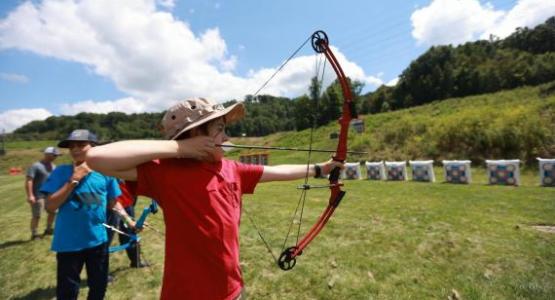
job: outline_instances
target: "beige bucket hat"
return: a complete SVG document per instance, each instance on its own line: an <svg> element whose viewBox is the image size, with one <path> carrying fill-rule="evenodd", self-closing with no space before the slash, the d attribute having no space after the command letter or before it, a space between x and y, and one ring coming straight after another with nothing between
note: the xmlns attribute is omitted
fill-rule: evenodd
<svg viewBox="0 0 555 300"><path fill-rule="evenodd" d="M230 124L239 120L244 117L245 113L244 107L242 103L236 103L226 108L221 105L204 98L197 98L185 100L169 108L162 119L162 131L166 139L174 140L182 134L187 131L198 126L220 117L225 116L226 124Z"/></svg>

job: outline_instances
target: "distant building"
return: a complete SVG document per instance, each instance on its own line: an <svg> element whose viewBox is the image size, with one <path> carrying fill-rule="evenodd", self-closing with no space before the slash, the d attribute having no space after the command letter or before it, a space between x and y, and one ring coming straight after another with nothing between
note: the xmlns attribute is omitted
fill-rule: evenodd
<svg viewBox="0 0 555 300"><path fill-rule="evenodd" d="M244 153L239 156L239 161L242 163L260 165L268 165L269 161L269 153L265 152L258 152L254 153Z"/></svg>

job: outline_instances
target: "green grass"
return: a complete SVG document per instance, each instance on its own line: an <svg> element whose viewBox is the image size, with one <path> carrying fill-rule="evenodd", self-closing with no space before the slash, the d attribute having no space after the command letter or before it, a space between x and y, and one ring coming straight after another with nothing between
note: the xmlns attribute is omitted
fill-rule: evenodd
<svg viewBox="0 0 555 300"><path fill-rule="evenodd" d="M523 176L523 187L486 186L485 169L473 169L474 184L468 185L455 185L440 183L347 181L344 188L348 193L327 226L298 259L297 266L287 273L277 268L248 219L244 215L241 227L241 262L249 299L444 299L455 290L465 299L553 299L555 295L555 234L536 231L531 224L555 224L555 189L537 187L537 174L527 171ZM5 212L0 221L0 299L51 299L55 292L55 254L49 250L50 238L30 243L28 226L30 211L25 201L21 176L0 176L0 194ZM116 281L109 285L107 299L155 299L159 295L163 266L164 239L148 230L143 233L142 246L146 256L153 265L150 269L129 269L125 253L111 254L110 271L116 275ZM293 182L260 184L255 195L244 197L246 213L253 218L276 253L280 251L298 196ZM302 229L306 231L326 206L329 191L315 190L309 192ZM160 213L149 220L164 231L162 217ZM80 295L84 300L87 290L84 283ZM137 207L148 204L143 198Z"/></svg>

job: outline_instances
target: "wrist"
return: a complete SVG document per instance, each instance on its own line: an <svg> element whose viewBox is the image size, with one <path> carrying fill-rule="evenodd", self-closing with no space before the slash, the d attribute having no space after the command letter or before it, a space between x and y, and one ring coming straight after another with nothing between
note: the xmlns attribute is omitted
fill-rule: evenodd
<svg viewBox="0 0 555 300"><path fill-rule="evenodd" d="M322 170L320 166L317 164L315 164L314 167L314 178L321 178L322 174Z"/></svg>
<svg viewBox="0 0 555 300"><path fill-rule="evenodd" d="M80 181L75 179L70 179L68 182L68 184L72 187L77 187L75 186L79 185Z"/></svg>
<svg viewBox="0 0 555 300"><path fill-rule="evenodd" d="M122 218L123 222L128 225L131 223L132 219L127 215L123 215Z"/></svg>

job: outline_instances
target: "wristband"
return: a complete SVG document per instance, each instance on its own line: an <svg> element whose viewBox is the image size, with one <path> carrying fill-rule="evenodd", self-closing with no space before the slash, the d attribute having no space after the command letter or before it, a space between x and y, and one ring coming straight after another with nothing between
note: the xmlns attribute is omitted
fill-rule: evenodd
<svg viewBox="0 0 555 300"><path fill-rule="evenodd" d="M81 182L77 180L70 180L69 182L71 186L75 187L76 186Z"/></svg>
<svg viewBox="0 0 555 300"><path fill-rule="evenodd" d="M315 164L314 167L315 173L314 178L321 178L321 167L317 164Z"/></svg>

